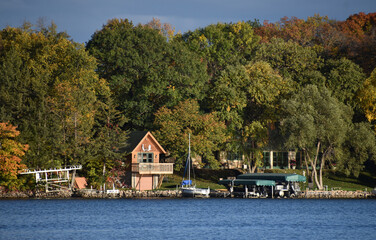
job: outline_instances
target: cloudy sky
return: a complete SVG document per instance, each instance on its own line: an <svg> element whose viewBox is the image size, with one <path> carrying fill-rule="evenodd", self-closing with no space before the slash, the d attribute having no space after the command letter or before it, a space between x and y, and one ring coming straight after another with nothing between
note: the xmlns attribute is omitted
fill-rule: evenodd
<svg viewBox="0 0 376 240"><path fill-rule="evenodd" d="M184 32L219 22L233 22L259 19L262 23L265 19L274 22L285 16L291 17L293 16L304 19L315 14L319 14L337 20L344 20L350 15L361 12L369 13L376 12L376 0L256 0L0 0L0 28L3 29L7 26L20 27L25 20L35 24L41 17L47 23L54 21L58 27L58 31L65 31L72 37L74 41L83 43L87 42L95 31L100 29L111 18L125 18L132 20L134 24L149 22L154 17L171 24L178 31Z"/></svg>

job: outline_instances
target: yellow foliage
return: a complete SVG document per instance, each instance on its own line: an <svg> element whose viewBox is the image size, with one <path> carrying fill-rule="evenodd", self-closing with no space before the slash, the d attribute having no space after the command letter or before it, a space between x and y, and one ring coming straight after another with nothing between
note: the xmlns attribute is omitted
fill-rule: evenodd
<svg viewBox="0 0 376 240"><path fill-rule="evenodd" d="M371 75L364 83L361 89L358 93L358 100L361 106L365 113L365 115L370 122L376 120L376 70L374 70Z"/></svg>

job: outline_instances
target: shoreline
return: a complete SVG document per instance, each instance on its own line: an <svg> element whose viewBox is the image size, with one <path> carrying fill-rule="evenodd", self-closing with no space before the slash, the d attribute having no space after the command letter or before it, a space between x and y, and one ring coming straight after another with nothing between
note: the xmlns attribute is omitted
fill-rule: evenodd
<svg viewBox="0 0 376 240"><path fill-rule="evenodd" d="M21 199L162 199L183 198L180 190L165 190L145 191L123 190L119 190L119 193L107 193L100 191L87 189L72 192L70 191L50 192L46 193L41 191L37 192L30 191L20 192L0 192L0 200ZM375 199L376 195L365 191L346 191L342 190L328 191L317 191L310 190L306 191L303 191L293 199ZM211 192L210 198L231 198L229 192ZM239 194L238 198L244 198Z"/></svg>

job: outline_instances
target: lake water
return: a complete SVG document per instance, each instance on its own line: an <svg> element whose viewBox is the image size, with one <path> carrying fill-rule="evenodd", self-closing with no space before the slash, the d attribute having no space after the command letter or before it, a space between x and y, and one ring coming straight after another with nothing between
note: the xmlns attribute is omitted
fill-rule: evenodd
<svg viewBox="0 0 376 240"><path fill-rule="evenodd" d="M150 200L130 199L106 199L91 200L76 199L72 200L0 200L0 239L122 239L322 239L376 239L376 200L309 200L287 199L155 199Z"/></svg>

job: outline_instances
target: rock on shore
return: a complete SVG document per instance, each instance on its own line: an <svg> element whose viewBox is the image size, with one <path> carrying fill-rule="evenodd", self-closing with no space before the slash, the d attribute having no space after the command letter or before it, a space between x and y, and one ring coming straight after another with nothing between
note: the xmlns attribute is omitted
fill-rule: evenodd
<svg viewBox="0 0 376 240"><path fill-rule="evenodd" d="M74 193L72 197L93 198L162 198L174 198L181 197L181 191L177 190L166 190L146 191L142 191L124 190L120 190L119 193L113 194L115 193L105 193L100 191L94 190L81 190Z"/></svg>
<svg viewBox="0 0 376 240"><path fill-rule="evenodd" d="M44 199L79 198L179 198L183 196L180 190L163 190L145 191L123 190L119 190L119 193L106 193L101 191L95 190L85 189L72 192L70 191L50 192L38 191L34 192L30 191L20 192L22 191L8 192L0 192L0 199L22 199L29 198ZM338 199L342 198L347 199L356 199L375 198L376 195L366 191L348 191L338 190L336 191L305 191L298 195L297 198L316 199ZM219 194L211 194L211 198L220 198L229 197L229 194L223 193L222 192Z"/></svg>
<svg viewBox="0 0 376 240"><path fill-rule="evenodd" d="M311 198L316 199L326 198L331 199L341 198L348 199L360 199L376 197L371 193L366 191L349 191L337 190L335 191L308 191L302 192L302 194L298 197L302 198L306 198L311 199Z"/></svg>

